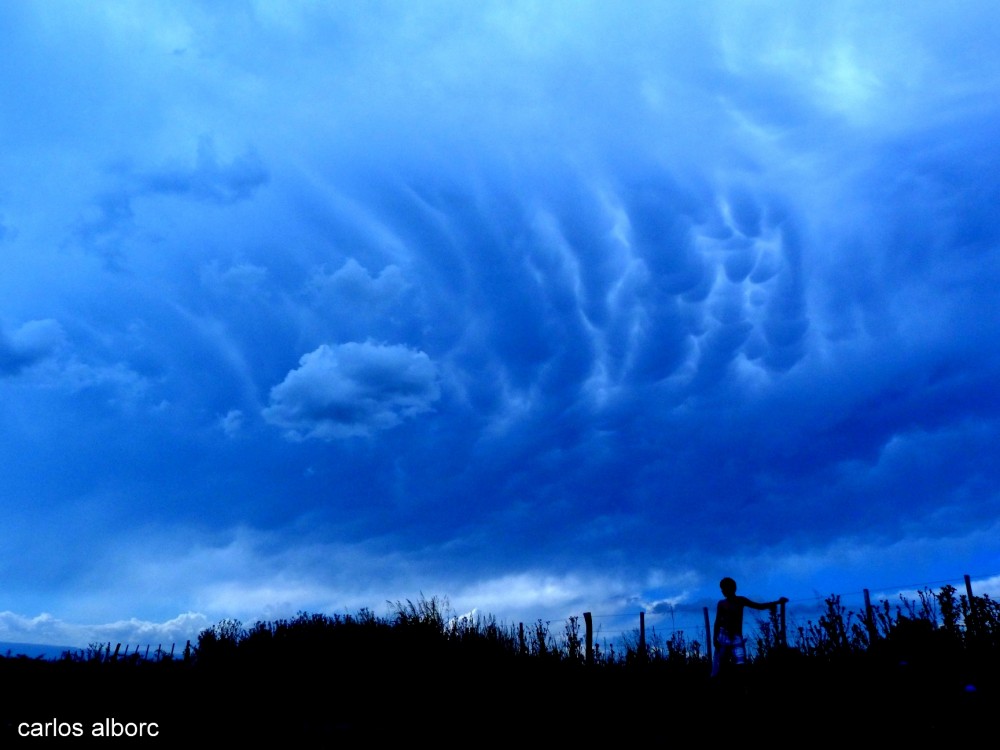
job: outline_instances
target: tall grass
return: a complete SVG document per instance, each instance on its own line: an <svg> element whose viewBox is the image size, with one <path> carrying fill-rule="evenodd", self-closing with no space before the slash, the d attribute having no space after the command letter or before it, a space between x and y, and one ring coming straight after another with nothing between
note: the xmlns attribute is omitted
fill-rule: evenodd
<svg viewBox="0 0 1000 750"><path fill-rule="evenodd" d="M228 663L235 659L323 659L340 650L356 657L413 659L422 654L436 658L531 659L564 665L585 663L585 645L579 617L572 616L554 633L548 622L539 620L522 630L489 614L456 615L445 598L421 598L389 603L389 615L379 617L366 608L355 615L331 615L300 613L293 619L255 623L247 628L236 620L224 620L200 634L194 657L203 664ZM1000 605L987 596L957 596L954 586L943 586L939 591L921 590L912 598L901 595L895 603L886 599L874 604L870 618L866 612L849 609L837 594L826 598L819 615L797 623L793 617L783 640L776 613L749 623L750 664L794 654L811 662L824 663L867 655L882 655L895 648L982 654L997 652L1000 639ZM670 666L676 669L706 668L708 655L703 643L680 630L664 635L651 628L643 648L637 630L623 634L617 647L605 640L594 645L593 663L596 668L638 665Z"/></svg>
<svg viewBox="0 0 1000 750"><path fill-rule="evenodd" d="M166 707L153 712L175 736L217 726L220 739L231 740L235 730L254 740L269 726L283 742L392 730L408 737L410 729L459 717L480 726L526 733L539 724L577 729L584 738L597 728L639 733L644 723L663 722L668 714L676 726L702 716L756 720L775 711L813 721L839 721L864 709L875 715L888 710L887 696L920 720L920 729L953 727L955 713L982 699L992 706L1000 693L1000 608L991 598L959 596L953 586L878 602L870 618L830 595L817 615L802 622L791 620L784 640L775 615L749 622L750 660L737 681L710 679L706 645L681 630L662 633L651 627L642 646L637 630L613 643L598 641L589 665L580 619L572 616L559 625L541 620L523 627L483 614L459 615L438 597L389 602L385 616L363 609L353 614L298 613L295 617L248 624L226 619L203 631L182 659L113 658L109 646L94 644L82 655L48 663L0 658L0 677L9 685L27 685L6 710L11 721L27 715L50 716L60 699L68 717L75 710L101 719L113 705L138 717L151 715L150 704ZM44 705L31 701L34 694L47 696Z"/></svg>

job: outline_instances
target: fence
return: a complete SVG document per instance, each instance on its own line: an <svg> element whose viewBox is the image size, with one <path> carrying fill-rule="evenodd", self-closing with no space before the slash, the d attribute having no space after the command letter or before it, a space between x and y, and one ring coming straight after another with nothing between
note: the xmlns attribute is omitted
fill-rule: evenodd
<svg viewBox="0 0 1000 750"><path fill-rule="evenodd" d="M122 652L122 642L118 642L112 651L112 642L105 643L95 643L85 649L76 649L64 652L63 658L74 661L87 661L106 662L131 660L136 661L149 661L158 662L175 660L176 644L171 644L169 652L163 649L161 644L150 654L151 644L147 644L143 651L141 643L132 649L131 644L126 643ZM194 651L190 640L187 640L181 656L186 662L192 658Z"/></svg>
<svg viewBox="0 0 1000 750"><path fill-rule="evenodd" d="M666 648L673 651L694 645L696 656L704 655L712 659L712 614L707 606L680 610L680 623L676 606L653 612L640 611L636 614L595 614L589 611L582 613L584 628L581 637L577 630L579 617L568 617L566 643L553 643L546 626L555 621L539 621L526 636L524 623L518 623L515 635L518 649L523 655L536 648L540 652L567 650L575 658L581 658L592 665L598 649L598 640L603 637L605 654L608 650L608 640L621 642L623 650L643 659L650 655L650 643L657 647L664 643L662 635L667 633ZM145 647L119 643L114 647L109 643L92 644L89 648L65 653L64 658L77 661L173 661L179 657L174 643L167 652L160 644L154 651L150 644ZM884 618L888 609L887 598L880 599L884 609L878 613L868 588L860 592L862 609L858 616L870 643L878 637L878 617ZM770 643L781 646L787 645L788 617L787 604L781 603L771 624ZM981 609L971 605L961 617L961 626L967 634L975 635L981 624L976 621ZM637 616L637 627L608 632L599 627L599 621L633 620ZM413 619L421 620L428 614L442 618L435 601L426 613L420 605L411 605ZM930 583L900 587L881 587L881 591L896 588L914 591L916 595L930 590ZM971 604L975 602L971 576L964 575L965 600ZM197 651L188 640L180 656L185 661L191 660ZM798 614L808 609L808 599L790 602ZM236 631L220 633L223 639L236 636ZM953 581L936 581L934 585L949 584ZM989 581L1000 576L982 576ZM664 617L670 617L668 628ZM650 627L648 617L654 621ZM694 638L684 636L694 633ZM651 640L648 630L654 634Z"/></svg>
<svg viewBox="0 0 1000 750"><path fill-rule="evenodd" d="M709 663L713 658L712 616L707 606L702 607L698 621L688 618L677 627L676 610L672 607L665 612L657 612L656 616L670 615L672 627L659 629L668 633L671 637L693 632L702 639L692 641L699 647L703 645ZM618 638L626 648L631 648L641 658L649 654L649 640L647 636L647 612L639 611L637 628L616 631ZM637 617L633 614L595 615L591 612L584 612L584 648L586 663L593 663L595 658L595 641L601 634L595 628L595 620L602 619L607 620ZM872 602L870 589L862 589L863 609L858 615L871 641L877 640L876 609ZM777 624L776 632L771 635L778 646L787 646L788 617L786 603L782 602L777 607L775 620ZM882 590L894 588L912 590L918 593L929 589L930 585L949 585L959 579L937 581L932 584L920 584L897 587L881 587ZM978 609L971 606L963 625L968 633L975 634L978 624L976 620ZM970 603L975 601L971 576L966 573L963 577L965 596ZM519 623L519 635L523 651L525 642L523 623ZM998 576L981 576L985 579L992 579ZM604 634L606 645L608 634Z"/></svg>

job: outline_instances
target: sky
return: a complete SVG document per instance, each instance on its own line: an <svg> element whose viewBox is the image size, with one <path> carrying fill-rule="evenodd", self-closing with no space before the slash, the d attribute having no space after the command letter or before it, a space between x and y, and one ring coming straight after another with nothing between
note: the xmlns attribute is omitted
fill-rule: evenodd
<svg viewBox="0 0 1000 750"><path fill-rule="evenodd" d="M309 613L388 612L390 602L442 597L453 610L530 623L593 612L604 635L641 610L692 629L728 574L751 599L790 597L793 612L832 594L886 596L971 575L976 593L1000 592L1000 152L995 130L1000 116L1000 6L992 2L451 2L11 1L0 4L0 505L0 640L82 646L101 640L180 644L225 617L251 622Z"/></svg>

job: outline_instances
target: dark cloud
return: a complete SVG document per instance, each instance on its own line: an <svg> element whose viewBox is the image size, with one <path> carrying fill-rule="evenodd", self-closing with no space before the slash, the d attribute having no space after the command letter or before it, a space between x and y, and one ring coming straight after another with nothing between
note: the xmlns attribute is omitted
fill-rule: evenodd
<svg viewBox="0 0 1000 750"><path fill-rule="evenodd" d="M39 544L24 515L36 496L73 519L130 517L140 501L156 523L190 523L206 533L196 550L166 544L160 559L100 522L81 523L80 550L96 537L160 573L182 558L196 585L177 577L171 607L237 608L240 601L333 607L345 585L359 602L380 588L444 588L537 604L549 587L562 606L581 606L591 579L617 604L673 613L726 573L849 582L854 590L877 558L896 572L913 550L964 550L969 561L996 559L982 526L996 511L998 241L997 56L990 4L963 3L962 11L784 4L574 4L442 2L420 7L151 4L146 15L3 9L10 53L0 64L0 80L19 102L0 128L13 147L3 152L1 315L7 321L35 321L0 334L0 441L25 460L0 480L0 495L11 499L11 565L47 571L43 589L86 580L91 563L82 552ZM335 548L346 572L334 580L317 561ZM361 592L352 558L380 571Z"/></svg>

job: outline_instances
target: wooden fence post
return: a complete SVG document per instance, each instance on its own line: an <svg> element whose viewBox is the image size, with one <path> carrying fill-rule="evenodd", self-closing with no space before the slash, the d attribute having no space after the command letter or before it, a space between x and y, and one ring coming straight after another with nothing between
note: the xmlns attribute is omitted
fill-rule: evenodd
<svg viewBox="0 0 1000 750"><path fill-rule="evenodd" d="M978 615L971 584L971 579L969 574L965 574L964 579L969 607L969 619L972 621L966 623L966 628L967 634L975 638L978 630Z"/></svg>
<svg viewBox="0 0 1000 750"><path fill-rule="evenodd" d="M708 607L704 607L703 609L706 637L706 650L709 663L712 664L713 660L713 640Z"/></svg>
<svg viewBox="0 0 1000 750"><path fill-rule="evenodd" d="M786 601L781 601L779 605L779 630L777 642L781 647L787 647L786 626Z"/></svg>
<svg viewBox="0 0 1000 750"><path fill-rule="evenodd" d="M640 620L638 652L639 658L644 661L647 655L644 612L640 612L639 615Z"/></svg>
<svg viewBox="0 0 1000 750"><path fill-rule="evenodd" d="M592 665L594 660L593 645L593 633L592 612L586 612L583 614L585 623L586 664Z"/></svg>
<svg viewBox="0 0 1000 750"><path fill-rule="evenodd" d="M523 622L520 622L518 630L519 648L519 653L522 655L526 654L527 650L524 632L524 627Z"/></svg>

